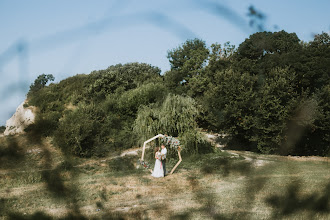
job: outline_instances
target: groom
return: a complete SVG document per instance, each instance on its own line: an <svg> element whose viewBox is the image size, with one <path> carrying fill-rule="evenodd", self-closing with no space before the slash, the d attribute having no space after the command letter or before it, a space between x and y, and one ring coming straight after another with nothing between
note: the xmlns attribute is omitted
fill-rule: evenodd
<svg viewBox="0 0 330 220"><path fill-rule="evenodd" d="M161 147L161 154L164 155L163 159L161 160L163 168L164 174L164 178L166 175L166 158L167 150L164 144L162 144Z"/></svg>

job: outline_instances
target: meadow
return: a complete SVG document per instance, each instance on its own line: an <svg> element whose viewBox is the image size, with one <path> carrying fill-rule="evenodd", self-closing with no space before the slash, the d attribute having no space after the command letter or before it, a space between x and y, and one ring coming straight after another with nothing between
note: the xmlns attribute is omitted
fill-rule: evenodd
<svg viewBox="0 0 330 220"><path fill-rule="evenodd" d="M183 156L183 161L173 174L160 179L152 178L149 171L143 168L137 168L138 156L130 155L122 157L119 152L102 158L79 158L70 156L53 147L51 138L47 138L37 141L32 141L25 135L11 137L0 137L0 219L330 219L330 166L328 157L296 157L258 154L244 151L235 151L216 149L211 154ZM150 148L147 152L147 160L153 165L152 151ZM173 167L176 161L172 158L168 162L168 168Z"/></svg>

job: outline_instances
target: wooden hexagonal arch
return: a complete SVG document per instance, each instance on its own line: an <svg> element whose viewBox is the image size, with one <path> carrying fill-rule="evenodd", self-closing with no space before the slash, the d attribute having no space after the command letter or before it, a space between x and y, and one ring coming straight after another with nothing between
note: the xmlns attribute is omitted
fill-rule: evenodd
<svg viewBox="0 0 330 220"><path fill-rule="evenodd" d="M158 138L163 138L166 136L162 134L159 134L151 138L144 142L143 147L141 158L140 162L141 161L145 161L144 160L145 149L147 144L148 143ZM179 158L179 160L176 164L172 169L170 173L171 174L172 174L182 161L181 152L180 154L181 149L180 146L177 150Z"/></svg>

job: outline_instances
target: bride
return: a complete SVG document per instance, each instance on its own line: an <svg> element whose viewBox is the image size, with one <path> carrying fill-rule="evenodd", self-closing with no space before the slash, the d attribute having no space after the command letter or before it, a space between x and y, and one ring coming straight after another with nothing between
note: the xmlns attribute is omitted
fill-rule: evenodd
<svg viewBox="0 0 330 220"><path fill-rule="evenodd" d="M155 149L155 157L156 161L155 164L154 169L151 175L154 177L164 177L164 173L162 164L161 159L161 154L160 149L161 148L157 147Z"/></svg>

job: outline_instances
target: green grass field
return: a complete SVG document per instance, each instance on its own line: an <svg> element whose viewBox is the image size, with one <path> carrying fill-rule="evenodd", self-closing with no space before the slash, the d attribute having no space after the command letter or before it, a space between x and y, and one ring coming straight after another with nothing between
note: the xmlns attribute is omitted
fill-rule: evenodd
<svg viewBox="0 0 330 220"><path fill-rule="evenodd" d="M32 142L23 135L9 141L2 137L0 144L0 219L7 219L330 219L330 166L328 158L312 157L288 157L269 155L260 155L248 152L237 152L216 150L211 154L187 157L183 156L183 161L174 174L160 179L151 178L149 170L136 168L138 157L120 157L113 155L106 158L77 159L65 155L51 145L51 140L47 139L37 142ZM167 163L169 168L173 167L176 161L172 159ZM149 162L153 165L152 153L149 152Z"/></svg>

